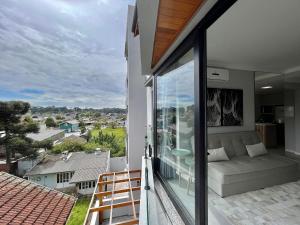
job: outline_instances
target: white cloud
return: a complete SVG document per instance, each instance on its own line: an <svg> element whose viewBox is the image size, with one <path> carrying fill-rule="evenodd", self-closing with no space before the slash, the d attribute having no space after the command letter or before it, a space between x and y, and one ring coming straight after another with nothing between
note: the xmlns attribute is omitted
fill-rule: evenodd
<svg viewBox="0 0 300 225"><path fill-rule="evenodd" d="M17 92L27 88L45 91L45 94L35 96L30 102L35 105L50 105L90 107L124 107L125 101L125 88L126 62L123 56L124 48L127 8L128 0L110 0L109 10L102 6L97 5L97 0L91 0L75 4L60 0L32 0L22 1L2 0L0 10L0 88ZM114 19L121 16L121 20ZM63 5L63 9L57 10ZM102 1L104 4L109 1ZM67 11L69 13L60 13Z"/></svg>

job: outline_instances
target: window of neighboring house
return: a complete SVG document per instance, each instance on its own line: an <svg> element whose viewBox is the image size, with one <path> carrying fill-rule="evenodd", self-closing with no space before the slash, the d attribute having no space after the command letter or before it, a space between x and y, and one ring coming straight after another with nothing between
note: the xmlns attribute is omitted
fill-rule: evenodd
<svg viewBox="0 0 300 225"><path fill-rule="evenodd" d="M67 172L65 173L57 173L57 183L65 183L70 181L72 175L70 174L72 173Z"/></svg>
<svg viewBox="0 0 300 225"><path fill-rule="evenodd" d="M80 190L85 189L86 189L90 188L95 187L96 184L95 181L90 181L86 182L83 182L79 183L79 184L78 186Z"/></svg>

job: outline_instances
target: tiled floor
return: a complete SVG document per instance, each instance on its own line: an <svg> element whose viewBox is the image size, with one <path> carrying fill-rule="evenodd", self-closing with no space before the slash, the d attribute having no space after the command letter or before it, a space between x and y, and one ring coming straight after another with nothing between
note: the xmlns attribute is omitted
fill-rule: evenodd
<svg viewBox="0 0 300 225"><path fill-rule="evenodd" d="M300 181L298 181L255 191L237 195L221 198L211 191L209 194L209 208L216 213L230 224L239 225L296 225L300 224Z"/></svg>

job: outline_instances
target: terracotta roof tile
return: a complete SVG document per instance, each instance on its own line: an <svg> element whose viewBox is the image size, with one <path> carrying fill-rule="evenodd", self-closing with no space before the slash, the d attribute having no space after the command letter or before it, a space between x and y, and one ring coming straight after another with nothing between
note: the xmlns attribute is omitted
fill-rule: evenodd
<svg viewBox="0 0 300 225"><path fill-rule="evenodd" d="M51 224L65 224L68 218L76 199L73 197L62 193L17 177L4 172L0 172L0 224Z"/></svg>

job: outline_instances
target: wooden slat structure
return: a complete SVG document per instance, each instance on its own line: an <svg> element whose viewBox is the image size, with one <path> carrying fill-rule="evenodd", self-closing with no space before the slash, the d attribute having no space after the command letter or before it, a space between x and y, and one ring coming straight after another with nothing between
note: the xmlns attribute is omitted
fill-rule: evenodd
<svg viewBox="0 0 300 225"><path fill-rule="evenodd" d="M167 50L175 40L186 25L193 16L197 10L201 7L204 0L160 0L158 12L158 15L156 29L154 44L152 60L152 67L154 67Z"/></svg>
<svg viewBox="0 0 300 225"><path fill-rule="evenodd" d="M109 210L109 218L105 223L112 225L133 225L139 223L138 216L136 210L136 205L140 205L140 200L134 198L133 192L140 191L141 187L140 188L141 174L141 170L128 170L130 171L125 171L106 173L99 175L98 181L88 210L84 224L86 225L90 224L89 222L91 214L95 212L99 213L99 224L102 224L104 221L104 212ZM122 207L132 207L132 218L128 220L128 216L124 221L113 222L113 210ZM125 201L121 202L120 201L116 202L115 201L117 198L117 194L128 193L128 197ZM116 187L119 183L119 186L126 186L126 188L117 189ZM99 204L96 206L94 205L98 199ZM109 204L106 203L109 202Z"/></svg>

